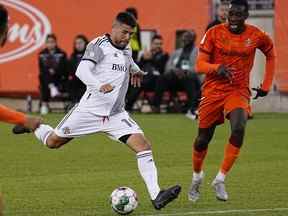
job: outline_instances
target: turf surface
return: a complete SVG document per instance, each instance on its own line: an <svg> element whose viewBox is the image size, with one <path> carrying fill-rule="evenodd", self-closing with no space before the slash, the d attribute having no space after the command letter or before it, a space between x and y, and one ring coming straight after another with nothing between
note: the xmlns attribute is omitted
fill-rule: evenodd
<svg viewBox="0 0 288 216"><path fill-rule="evenodd" d="M2 191L5 198L5 215L14 216L75 216L114 215L108 202L110 193L118 186L128 186L134 189L138 194L140 205L132 215L207 215L288 216L288 210L288 145L288 114L258 114L248 124L245 142L240 158L227 179L226 183L230 198L228 202L220 202L216 200L210 184L217 171L223 156L223 147L229 135L229 125L220 126L216 131L216 135L211 143L205 166L206 176L201 192L201 199L195 204L187 201L187 191L191 181L191 144L197 132L197 124L181 115L166 115L135 115L134 119L140 124L148 138L152 141L154 156L158 170L161 186L166 187L179 182L184 189L179 199L160 212L153 210L143 182L138 172L134 154L123 145L113 141L102 135L93 135L77 139L58 150L50 150L41 145L32 135L25 135L15 136L10 133L11 126L6 124L0 124L0 175ZM44 118L54 127L63 115L59 114L54 114Z"/></svg>

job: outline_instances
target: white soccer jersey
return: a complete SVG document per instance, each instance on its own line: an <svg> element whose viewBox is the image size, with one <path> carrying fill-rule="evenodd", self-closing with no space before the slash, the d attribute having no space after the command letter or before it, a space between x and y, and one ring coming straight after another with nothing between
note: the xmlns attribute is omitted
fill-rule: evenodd
<svg viewBox="0 0 288 216"><path fill-rule="evenodd" d="M129 73L131 70L136 71L140 70L138 66L134 62L132 58L132 53L130 47L126 47L125 49L120 49L114 46L108 34L95 39L89 43L81 62L77 70L76 75L87 85L87 89L80 101L79 105L79 109L85 112L87 111L100 116L110 116L124 111L125 99L129 83ZM114 87L113 91L105 94L99 91L99 88L105 84L110 84ZM95 65L92 70L87 70L80 66L83 61L92 61Z"/></svg>

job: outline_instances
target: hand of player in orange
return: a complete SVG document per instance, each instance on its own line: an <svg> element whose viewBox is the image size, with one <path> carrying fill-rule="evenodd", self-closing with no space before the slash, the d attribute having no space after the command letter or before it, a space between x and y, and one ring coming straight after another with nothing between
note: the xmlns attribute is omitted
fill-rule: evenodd
<svg viewBox="0 0 288 216"><path fill-rule="evenodd" d="M39 117L27 116L26 121L23 126L27 128L28 128L33 131L37 129L43 121L43 119Z"/></svg>
<svg viewBox="0 0 288 216"><path fill-rule="evenodd" d="M234 69L232 67L228 67L223 65L220 65L217 71L217 74L220 76L227 78L230 82L231 84L233 80L233 75Z"/></svg>
<svg viewBox="0 0 288 216"><path fill-rule="evenodd" d="M253 91L256 91L256 96L252 99L257 99L259 97L265 97L268 93L268 92L261 89L261 87L256 87L258 88L252 88Z"/></svg>
<svg viewBox="0 0 288 216"><path fill-rule="evenodd" d="M110 84L105 84L100 87L100 92L104 93L105 94L110 92L113 91L114 88L115 87Z"/></svg>

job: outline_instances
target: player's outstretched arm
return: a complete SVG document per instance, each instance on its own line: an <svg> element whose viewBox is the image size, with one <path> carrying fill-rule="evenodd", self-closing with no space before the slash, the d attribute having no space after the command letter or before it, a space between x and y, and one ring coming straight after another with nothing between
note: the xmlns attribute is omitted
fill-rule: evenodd
<svg viewBox="0 0 288 216"><path fill-rule="evenodd" d="M268 93L272 85L273 80L275 72L275 62L276 58L275 51L272 39L265 33L262 36L261 40L262 42L259 48L264 54L266 58L265 74L264 75L263 82L261 86L261 90Z"/></svg>
<svg viewBox="0 0 288 216"><path fill-rule="evenodd" d="M263 83L261 89L265 91L269 92L270 88L271 88L275 72L275 61L276 59L274 49L272 48L269 52L265 54L266 58L265 74L264 76Z"/></svg>

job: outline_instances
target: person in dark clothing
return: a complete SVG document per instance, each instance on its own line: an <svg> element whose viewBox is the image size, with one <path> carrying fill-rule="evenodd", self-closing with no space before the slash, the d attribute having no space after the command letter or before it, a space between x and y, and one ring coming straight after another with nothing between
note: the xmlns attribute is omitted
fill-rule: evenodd
<svg viewBox="0 0 288 216"><path fill-rule="evenodd" d="M137 9L133 7L130 7L126 9L126 12L130 14L135 18L137 22L134 33L131 38L130 43L130 44L132 51L132 57L135 62L138 62L138 55L140 51L142 48L141 39L140 35L141 29L139 24L137 20L138 20L138 14Z"/></svg>
<svg viewBox="0 0 288 216"><path fill-rule="evenodd" d="M154 102L153 103L153 112L160 112L160 106L163 94L166 90L172 91L172 95L175 95L177 90L182 90L186 92L188 99L186 104L182 108L181 112L188 112L189 110L193 113L197 110L199 97L200 97L200 91L201 87L200 80L198 76L195 71L195 63L198 52L198 50L195 46L196 35L195 31L185 31L182 36L182 40L183 48L178 49L172 54L167 63L164 76L159 79L158 80L156 85Z"/></svg>
<svg viewBox="0 0 288 216"><path fill-rule="evenodd" d="M8 12L6 8L0 4L0 45L1 47L4 46L5 43L7 39L8 29Z"/></svg>
<svg viewBox="0 0 288 216"><path fill-rule="evenodd" d="M72 53L68 62L68 88L69 98L72 104L78 103L84 93L86 89L86 87L78 77L76 77L75 73L80 62L85 52L86 47L89 41L88 40L86 36L82 35L78 35L75 37L74 44L73 53Z"/></svg>
<svg viewBox="0 0 288 216"><path fill-rule="evenodd" d="M211 22L209 23L206 29L206 31L216 25L226 22L227 18L229 3L229 1L227 0L222 0L219 5L218 5L215 19Z"/></svg>
<svg viewBox="0 0 288 216"><path fill-rule="evenodd" d="M48 103L51 97L53 98L57 96L61 95L61 93L66 91L65 86L67 83L68 76L67 69L67 56L65 52L57 46L57 37L53 34L48 34L46 40L46 48L42 50L39 54L38 63L39 61L39 67L40 73L39 73L41 104L40 112L44 115L48 113L49 109Z"/></svg>
<svg viewBox="0 0 288 216"><path fill-rule="evenodd" d="M142 90L151 91L155 91L156 83L159 78L163 75L165 70L165 66L169 58L169 57L168 53L164 52L163 49L163 39L161 35L154 35L151 42L151 46L150 50L146 49L145 49L140 58L140 60L138 64L140 68L144 71L148 73L148 74L143 77L143 79L141 87L131 87L129 92L127 96L126 110L132 111L133 106Z"/></svg>

